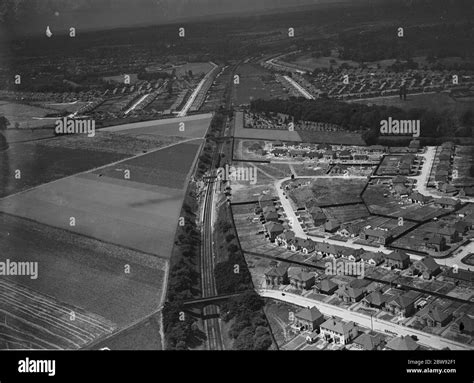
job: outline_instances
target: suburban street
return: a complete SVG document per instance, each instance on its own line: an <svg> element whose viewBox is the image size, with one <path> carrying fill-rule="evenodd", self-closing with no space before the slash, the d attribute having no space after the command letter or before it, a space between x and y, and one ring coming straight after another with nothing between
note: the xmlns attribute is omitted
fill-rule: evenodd
<svg viewBox="0 0 474 383"><path fill-rule="evenodd" d="M290 293L285 292L283 296L281 291L271 290L263 290L257 290L259 295L266 298L270 298L289 303L303 307L311 307L316 306L323 315L330 316L336 316L348 321L352 321L365 328L371 328L371 317L363 314L344 309L305 297ZM397 333L399 336L414 335L418 337L418 342L422 345L438 349L442 349L448 347L452 350L472 350L473 348L463 344L442 338L438 336L426 333L400 325L376 318L372 318L373 328L375 331L384 332L388 331Z"/></svg>

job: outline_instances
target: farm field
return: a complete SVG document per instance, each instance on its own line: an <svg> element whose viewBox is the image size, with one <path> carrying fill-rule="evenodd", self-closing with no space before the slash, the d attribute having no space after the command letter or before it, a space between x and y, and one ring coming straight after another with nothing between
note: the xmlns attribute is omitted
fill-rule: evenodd
<svg viewBox="0 0 474 383"><path fill-rule="evenodd" d="M182 117L135 123L114 126L101 129L101 132L112 132L129 136L141 137L144 136L174 136L194 138L203 138L210 124L212 117L211 113L204 114ZM180 123L184 122L184 131L180 131Z"/></svg>
<svg viewBox="0 0 474 383"><path fill-rule="evenodd" d="M360 194L365 185L366 181L358 179L329 179L331 178L313 180L308 182L308 179L297 179L293 181L287 181L282 186L284 187L289 184L301 182L305 186L300 186L287 192L290 198L294 201L296 205L304 205L305 203L311 205L333 205L362 202L360 198Z"/></svg>
<svg viewBox="0 0 474 383"><path fill-rule="evenodd" d="M26 276L7 276L1 279L3 283L14 284L21 284L14 296L18 304L38 310L39 300L31 301L31 296L43 297L47 301L55 301L50 309L66 311L69 317L72 309L76 315L76 319L92 317L104 325L91 330L90 335L80 337L85 340L73 339L74 343L83 345L94 339L110 332L112 328L121 327L150 313L159 306L166 263L161 259L101 242L66 231L57 229L20 218L0 213L0 225L4 230L0 236L1 260L38 262L38 279L32 279ZM29 318L27 323L21 322L26 316L23 312L17 325L27 327L42 320L41 318ZM10 304L7 310L9 317L14 307ZM125 273L125 265L130 265L130 273ZM21 293L21 289L27 289L30 295ZM14 322L7 320L7 324L12 327ZM65 341L56 339L60 346ZM70 348L78 347L73 344L69 344ZM81 324L73 322L75 326ZM48 341L48 335L44 341Z"/></svg>
<svg viewBox="0 0 474 383"><path fill-rule="evenodd" d="M60 147L52 147L31 143L10 144L9 149L0 152L0 198L42 184L107 164L127 157L122 154L88 150L62 148ZM21 170L21 178L15 179L15 170Z"/></svg>
<svg viewBox="0 0 474 383"><path fill-rule="evenodd" d="M100 131L96 131L94 138L86 135L68 135L60 136L50 140L43 140L37 143L39 145L54 148L58 147L62 148L86 150L91 150L101 152L122 154L129 156L141 154L147 151L163 147L180 142L183 138L172 136L145 136L135 137Z"/></svg>
<svg viewBox="0 0 474 383"><path fill-rule="evenodd" d="M187 182L187 177L199 147L197 144L180 144L175 146L141 156L92 173L86 173L60 180L4 199L0 201L0 211L26 218L107 242L166 258L170 256L175 231ZM118 167L125 169L130 166L130 179L125 179L123 170L117 171ZM175 167L170 169L170 162ZM70 217L74 218L73 225Z"/></svg>
<svg viewBox="0 0 474 383"><path fill-rule="evenodd" d="M110 337L94 345L93 349L99 349L106 346L112 350L161 350L162 348L160 329L160 313L154 315L133 327Z"/></svg>
<svg viewBox="0 0 474 383"><path fill-rule="evenodd" d="M240 78L240 82L238 86L234 86L233 97L235 105L249 104L254 99L288 98L287 92L281 84L276 81L275 77L272 73L257 65L248 63L240 66L236 73Z"/></svg>
<svg viewBox="0 0 474 383"><path fill-rule="evenodd" d="M108 334L115 329L115 325L106 319L70 305L66 305L21 286L2 279L0 283L0 310L3 319L0 325L0 349L78 349L97 338ZM73 314L75 319L70 319Z"/></svg>
<svg viewBox="0 0 474 383"><path fill-rule="evenodd" d="M49 113L54 113L56 110L36 106L32 106L8 101L0 101L0 115L5 116L11 124L10 127L14 128L17 122L20 129L29 129L38 128L46 126L54 126L54 119L33 119L36 118L43 118Z"/></svg>
<svg viewBox="0 0 474 383"><path fill-rule="evenodd" d="M54 133L53 128L48 128L42 129L40 128L32 130L28 129L11 129L1 132L9 144L16 143L30 141L48 138L53 138L55 137Z"/></svg>

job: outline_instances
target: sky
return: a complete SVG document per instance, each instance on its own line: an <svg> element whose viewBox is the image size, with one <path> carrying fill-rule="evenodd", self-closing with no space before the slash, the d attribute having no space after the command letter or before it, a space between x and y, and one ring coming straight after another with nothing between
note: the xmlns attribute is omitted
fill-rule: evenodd
<svg viewBox="0 0 474 383"><path fill-rule="evenodd" d="M54 24L65 27L74 23L82 29L107 29L111 28L165 23L219 15L237 15L243 13L260 13L284 8L306 6L315 4L334 3L341 1L358 2L384 0L0 0L0 23L7 24L18 30L33 31L38 28L43 28L44 24Z"/></svg>

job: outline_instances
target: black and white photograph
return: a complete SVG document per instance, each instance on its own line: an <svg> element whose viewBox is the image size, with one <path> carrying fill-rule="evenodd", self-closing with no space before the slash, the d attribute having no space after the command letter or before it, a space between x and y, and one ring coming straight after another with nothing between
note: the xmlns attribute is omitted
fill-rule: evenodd
<svg viewBox="0 0 474 383"><path fill-rule="evenodd" d="M317 360L344 374L346 360L364 371L381 367L384 375L409 380L473 382L474 318L474 2L470 0L0 0L0 383L39 379L71 381L77 373L59 359L92 361L111 367L149 357L163 375L172 360L192 358L203 367L213 358L249 361L265 369L279 366L291 374Z"/></svg>

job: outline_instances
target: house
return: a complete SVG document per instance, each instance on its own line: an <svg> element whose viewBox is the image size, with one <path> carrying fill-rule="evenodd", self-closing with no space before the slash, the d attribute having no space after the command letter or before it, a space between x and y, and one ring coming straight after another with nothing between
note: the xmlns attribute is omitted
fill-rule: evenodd
<svg viewBox="0 0 474 383"><path fill-rule="evenodd" d="M376 242L384 245L392 238L392 234L390 233L388 229L374 228L370 226L365 226L362 230L359 235L359 236L362 240Z"/></svg>
<svg viewBox="0 0 474 383"><path fill-rule="evenodd" d="M340 225L339 221L338 221L334 219L329 219L324 225L324 230L327 232L333 233L336 232Z"/></svg>
<svg viewBox="0 0 474 383"><path fill-rule="evenodd" d="M300 241L300 247L301 251L305 254L308 254L314 251L315 249L315 242L310 239L305 239Z"/></svg>
<svg viewBox="0 0 474 383"><path fill-rule="evenodd" d="M318 309L314 306L311 308L305 308L297 312L294 316L295 320L294 325L300 329L300 331L311 331L318 330L321 324L325 321L324 317Z"/></svg>
<svg viewBox="0 0 474 383"><path fill-rule="evenodd" d="M412 275L421 275L425 279L430 279L437 275L441 272L441 268L431 256L426 256L422 259L414 262L410 269Z"/></svg>
<svg viewBox="0 0 474 383"><path fill-rule="evenodd" d="M385 255L385 264L389 267L401 269L406 269L410 264L410 259L408 255L403 251L399 250L396 250L390 253L386 254Z"/></svg>
<svg viewBox="0 0 474 383"><path fill-rule="evenodd" d="M295 233L289 230L279 234L276 238L276 243L279 245L281 245L289 249L293 240L295 239Z"/></svg>
<svg viewBox="0 0 474 383"><path fill-rule="evenodd" d="M467 282L474 283L474 272L469 270L462 269L458 269L450 268L449 270L443 273L445 275L450 278L452 278L458 281L463 281Z"/></svg>
<svg viewBox="0 0 474 383"><path fill-rule="evenodd" d="M342 224L341 227L340 233L343 235L351 237L359 236L360 232L367 223L367 221L365 220L358 220L351 222Z"/></svg>
<svg viewBox="0 0 474 383"><path fill-rule="evenodd" d="M393 314L393 315L397 315L403 317L409 317L415 313L415 304L414 306L415 299L408 293L401 296L394 297L386 302L385 306L387 311Z"/></svg>
<svg viewBox="0 0 474 383"><path fill-rule="evenodd" d="M393 187L393 192L397 195L402 197L406 197L407 196L411 193L411 190L405 186L400 184L395 184Z"/></svg>
<svg viewBox="0 0 474 383"><path fill-rule="evenodd" d="M373 266L377 266L383 263L385 259L384 257L384 253L380 252L375 252L365 251L367 252L363 252L360 256L362 261L369 264Z"/></svg>
<svg viewBox="0 0 474 383"><path fill-rule="evenodd" d="M351 287L352 286L342 285L344 286L340 286L336 292L336 294L338 298L345 302L349 302L353 303L358 302L363 298L365 294L365 290L361 288Z"/></svg>
<svg viewBox="0 0 474 383"><path fill-rule="evenodd" d="M462 235L466 234L472 227L472 224L464 220L459 220L454 223L453 227L456 231Z"/></svg>
<svg viewBox="0 0 474 383"><path fill-rule="evenodd" d="M438 234L433 233L429 233L428 235L423 238L423 245L425 249L429 251L431 250L437 252L441 252L445 250L446 250L446 238Z"/></svg>
<svg viewBox="0 0 474 383"><path fill-rule="evenodd" d="M333 318L330 318L320 325L320 331L323 338L327 341L332 340L336 344L347 344L353 340L357 336L358 332L356 325L352 322L344 322L341 320Z"/></svg>
<svg viewBox="0 0 474 383"><path fill-rule="evenodd" d="M417 203L421 205L425 205L431 202L433 199L432 197L426 196L416 191L416 192L411 193L408 198L412 203Z"/></svg>
<svg viewBox="0 0 474 383"><path fill-rule="evenodd" d="M377 290L372 292L363 298L362 303L367 307L371 307L375 308L382 309L385 307L386 302L392 298L392 297L393 296L384 294L380 291Z"/></svg>
<svg viewBox="0 0 474 383"><path fill-rule="evenodd" d="M402 336L400 337L396 337L392 339L387 343L386 348L390 350L401 351L409 351L418 350L420 346L417 342L413 340L410 336Z"/></svg>
<svg viewBox="0 0 474 383"><path fill-rule="evenodd" d="M358 337L354 340L353 345L357 348L361 350L367 350L369 351L382 349L385 343L384 339L382 335L378 333L364 333Z"/></svg>
<svg viewBox="0 0 474 383"><path fill-rule="evenodd" d="M270 211L268 212L263 214L264 218L266 222L279 222L279 214L275 211Z"/></svg>
<svg viewBox="0 0 474 383"><path fill-rule="evenodd" d="M437 207L450 209L454 209L458 207L460 203L460 200L444 197L441 198L435 199L435 206Z"/></svg>
<svg viewBox="0 0 474 383"><path fill-rule="evenodd" d="M278 235L282 234L284 232L284 228L280 223L272 222L266 222L264 226L264 230L265 230L270 240L270 241L274 242Z"/></svg>
<svg viewBox="0 0 474 383"><path fill-rule="evenodd" d="M473 335L474 335L474 318L471 317L467 315L463 315L458 322L460 332L464 334Z"/></svg>
<svg viewBox="0 0 474 383"><path fill-rule="evenodd" d="M453 196L458 193L458 189L454 186L448 183L440 183L438 186L438 190L446 194L452 195Z"/></svg>
<svg viewBox="0 0 474 383"><path fill-rule="evenodd" d="M290 267L288 270L288 276L290 284L294 287L300 290L308 290L313 286L315 282L315 278L314 274L309 273L305 271L299 267Z"/></svg>
<svg viewBox="0 0 474 383"><path fill-rule="evenodd" d="M341 255L338 252L338 247L335 245L324 242L318 242L316 243L315 244L315 250L318 254L323 256L324 257L331 256L337 258Z"/></svg>
<svg viewBox="0 0 474 383"><path fill-rule="evenodd" d="M315 226L319 226L324 224L327 220L327 218L322 209L316 206L312 206L308 211L312 218Z"/></svg>
<svg viewBox="0 0 474 383"><path fill-rule="evenodd" d="M420 141L418 140L414 139L412 140L411 140L408 147L411 149L416 149L418 151L420 148Z"/></svg>
<svg viewBox="0 0 474 383"><path fill-rule="evenodd" d="M434 234L438 235L442 237L449 243L457 242L459 239L459 233L454 227L441 224L442 223L436 223L428 225L427 225L424 230L428 233Z"/></svg>
<svg viewBox="0 0 474 383"><path fill-rule="evenodd" d="M329 278L325 278L320 282L316 285L316 290L320 293L327 295L333 295L336 291L338 289L338 285L330 279Z"/></svg>
<svg viewBox="0 0 474 383"><path fill-rule="evenodd" d="M431 304L422 309L417 315L420 322L424 323L425 326L434 327L444 327L452 321L453 317L453 310L451 309L443 310L439 307L435 305Z"/></svg>
<svg viewBox="0 0 474 383"><path fill-rule="evenodd" d="M289 283L288 278L288 267L285 263L275 267L273 267L269 269L264 273L267 287L270 286L276 286L285 285Z"/></svg>

